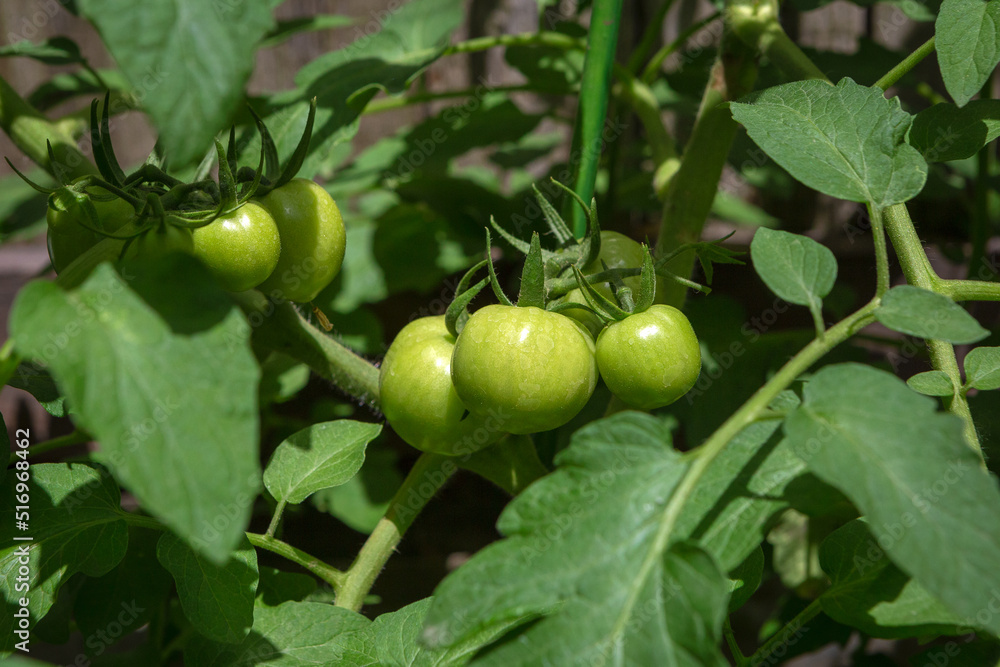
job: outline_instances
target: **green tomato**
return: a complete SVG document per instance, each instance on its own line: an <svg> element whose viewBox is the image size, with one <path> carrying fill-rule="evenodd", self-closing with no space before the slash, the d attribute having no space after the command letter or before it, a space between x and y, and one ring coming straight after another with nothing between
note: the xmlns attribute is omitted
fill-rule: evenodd
<svg viewBox="0 0 1000 667"><path fill-rule="evenodd" d="M685 315L673 306L653 305L649 310L631 315L623 320L609 324L601 333L596 343L596 356L601 375L610 390L625 403L646 410L664 406L674 402L693 387L701 371L701 355L697 337Z"/></svg>
<svg viewBox="0 0 1000 667"><path fill-rule="evenodd" d="M406 325L394 339L381 365L379 381L381 407L388 423L403 440L417 449L452 456L471 453L497 441L503 433L495 416L470 414L453 388L450 369L455 340L447 330L443 316L418 318Z"/></svg>
<svg viewBox="0 0 1000 667"><path fill-rule="evenodd" d="M83 225L82 220L93 227L93 221L88 220L86 212L67 190L58 190L50 196L50 202L46 212L48 226L47 245L50 260L56 272L60 273L78 257L104 238ZM135 217L135 212L131 204L121 198L116 197L107 200L91 199L97 216L97 226L106 232L114 233ZM88 193L98 197L112 197L111 193L99 187L90 187ZM59 208L55 207L53 199L58 199Z"/></svg>
<svg viewBox="0 0 1000 667"><path fill-rule="evenodd" d="M602 260L610 269L641 268L643 261L642 244L620 233L612 231L601 231L601 248L598 258L586 266L583 271L584 275L590 275L604 271ZM585 310L579 309L568 309L562 313L573 318L585 326L592 334L597 335L603 326L599 318ZM634 300L638 295L641 284L640 275L623 279L623 283L630 288ZM568 293L562 300L586 305L587 301L581 290L577 288ZM597 291L614 302L611 290L607 283L593 285ZM661 302L662 286L658 284L654 301ZM662 283L662 279L658 279L658 283Z"/></svg>
<svg viewBox="0 0 1000 667"><path fill-rule="evenodd" d="M457 341L452 362L452 378L459 397L474 414L485 414L492 409L503 420L504 430L518 435L549 430L565 424L581 410L593 392L598 378L593 339L574 321L559 314L532 307L489 305L471 315Z"/></svg>
<svg viewBox="0 0 1000 667"><path fill-rule="evenodd" d="M134 249L129 251L128 257L155 257L170 251L183 251L198 257L210 270L224 289L233 293L254 288L269 276L277 264L281 249L281 242L275 222L266 209L254 202L247 202L235 211L217 218L209 224L192 230L167 224L162 228L149 231L134 243Z"/></svg>
<svg viewBox="0 0 1000 667"><path fill-rule="evenodd" d="M258 288L267 294L297 302L310 302L330 283L340 270L345 255L346 233L341 214L336 204L324 188L309 179L295 179L271 192L261 200L261 204L270 212L277 225L281 239L281 252L276 269Z"/></svg>

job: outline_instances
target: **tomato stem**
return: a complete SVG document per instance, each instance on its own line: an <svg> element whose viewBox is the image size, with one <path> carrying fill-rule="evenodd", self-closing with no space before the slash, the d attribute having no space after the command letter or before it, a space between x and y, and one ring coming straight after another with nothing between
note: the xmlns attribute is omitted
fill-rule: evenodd
<svg viewBox="0 0 1000 667"><path fill-rule="evenodd" d="M273 538L282 517L282 515L287 503L286 499L280 499L277 503L271 520L265 534L265 537Z"/></svg>
<svg viewBox="0 0 1000 667"><path fill-rule="evenodd" d="M338 591L336 602L337 606L357 611L362 607L364 600L382 569L409 527L430 500L458 468L451 458L437 454L426 452L421 455L392 499L386 512L363 546L356 559L345 575L343 582Z"/></svg>

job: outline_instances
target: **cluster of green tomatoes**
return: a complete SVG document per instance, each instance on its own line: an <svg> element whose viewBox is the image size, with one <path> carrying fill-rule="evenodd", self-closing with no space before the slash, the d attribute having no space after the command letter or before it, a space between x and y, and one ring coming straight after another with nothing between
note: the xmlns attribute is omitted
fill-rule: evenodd
<svg viewBox="0 0 1000 667"><path fill-rule="evenodd" d="M60 277L75 265L88 267L103 259L146 260L177 250L199 257L225 290L236 292L257 288L275 299L309 303L340 271L345 252L346 234L341 212L326 190L309 179L294 178L310 139L312 114L296 154L279 173L274 145L262 123L258 122L262 141L261 164L257 169L237 168L234 134L226 151L218 141L193 180L185 183L167 173L155 155L131 175L125 175L117 164L107 130L107 103L102 124L97 121L97 103L91 108L94 152L100 175L84 176L49 192L47 245L52 266ZM219 163L219 182L207 177L215 157Z"/></svg>
<svg viewBox="0 0 1000 667"><path fill-rule="evenodd" d="M649 254L642 245L621 234L605 231L588 238L599 237L599 248L582 248L573 258L584 270L573 269L579 286L550 301L547 297L561 281L551 278L552 271L566 271L568 267L557 262L542 285L542 299L533 298L525 283L541 279L529 271L533 250L538 258L537 235L528 251L518 306L503 298L502 303L484 306L470 315L463 309L470 298L457 297L448 315L415 319L401 330L389 348L380 370L380 402L387 421L404 441L418 449L451 456L466 455L498 441L503 435L544 432L566 424L586 406L600 378L625 405L644 410L667 406L693 388L702 367L698 340L685 314L670 305L653 305L655 285L651 269L643 278L650 284L641 287L637 273L647 273ZM600 282L601 277L632 272L614 287ZM491 284L502 298L491 266ZM629 311L612 306L611 297L627 307Z"/></svg>

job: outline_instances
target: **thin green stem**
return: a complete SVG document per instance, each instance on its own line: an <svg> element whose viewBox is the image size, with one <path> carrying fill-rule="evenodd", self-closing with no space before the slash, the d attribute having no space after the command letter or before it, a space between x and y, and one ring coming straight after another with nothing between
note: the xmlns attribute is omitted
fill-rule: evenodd
<svg viewBox="0 0 1000 667"><path fill-rule="evenodd" d="M975 181L971 236L972 246L969 261L967 277L972 277L977 270L985 255L986 246L990 231L989 198L991 187L990 179L992 170L992 158L995 148L992 144L987 144L977 153L977 171ZM981 90L980 99L987 99L991 97L991 82L987 81Z"/></svg>
<svg viewBox="0 0 1000 667"><path fill-rule="evenodd" d="M1000 301L1000 283L984 281L960 280L938 280L935 285L935 290L957 301Z"/></svg>
<svg viewBox="0 0 1000 667"><path fill-rule="evenodd" d="M774 64L791 80L817 79L828 80L824 72L817 67L811 60L787 35L778 21L778 12L777 3L773 0L741 0L731 4L727 9L728 22L734 33L749 46L757 50Z"/></svg>
<svg viewBox="0 0 1000 667"><path fill-rule="evenodd" d="M511 34L483 36L457 43L449 46L443 51L442 56L465 53L479 52L501 46L544 46L567 50L587 50L587 44L585 40L573 37L554 31L541 31Z"/></svg>
<svg viewBox="0 0 1000 667"><path fill-rule="evenodd" d="M29 449L30 456L37 456L58 449L88 442L92 439L90 435L81 430L77 429L71 433L32 445Z"/></svg>
<svg viewBox="0 0 1000 667"><path fill-rule="evenodd" d="M286 505L286 499L282 499L277 502L272 518L266 531L265 536L269 538L273 538L276 532Z"/></svg>
<svg viewBox="0 0 1000 667"><path fill-rule="evenodd" d="M410 95L404 95L374 100L366 106L363 113L369 115L417 104L449 99L481 96L486 93L500 92L504 93L517 92L533 92L551 94L549 90L528 84L504 86L488 86L482 84L472 88L434 92L419 93Z"/></svg>
<svg viewBox="0 0 1000 667"><path fill-rule="evenodd" d="M356 559L345 575L337 594L336 605L356 611L362 607L364 600L382 569L409 527L429 501L457 469L457 465L448 457L431 453L424 453L419 458L392 499L386 512L363 546Z"/></svg>
<svg viewBox="0 0 1000 667"><path fill-rule="evenodd" d="M774 651L783 645L792 643L803 626L818 615L822 610L819 599L815 599L810 604L767 640L749 659L748 663L752 665L764 664Z"/></svg>
<svg viewBox="0 0 1000 667"><path fill-rule="evenodd" d="M50 121L19 95L4 78L0 76L0 127L23 153L59 180L68 182L79 176L98 173L96 167L78 148L73 137L58 125ZM47 145L51 141L55 162L50 161Z"/></svg>
<svg viewBox="0 0 1000 667"><path fill-rule="evenodd" d="M675 0L663 0L656 13L648 23L638 44L630 56L626 68L632 75L637 74L640 68L660 36L665 18Z"/></svg>
<svg viewBox="0 0 1000 667"><path fill-rule="evenodd" d="M646 137L652 151L654 162L658 166L667 160L678 156L674 140L666 130L658 103L652 90L643 81L632 75L625 67L615 66L613 70L620 83L616 88L616 97L621 97L635 112L646 131Z"/></svg>
<svg viewBox="0 0 1000 667"><path fill-rule="evenodd" d="M194 626L190 626L182 628L176 637L161 651L161 660L162 664L168 664L168 659L174 652L180 652L187 641L194 632Z"/></svg>
<svg viewBox="0 0 1000 667"><path fill-rule="evenodd" d="M882 210L868 203L868 210L871 222L871 229L875 248L877 277L876 286L876 295L880 297L889 289L890 283L888 255L884 227L882 219Z"/></svg>
<svg viewBox="0 0 1000 667"><path fill-rule="evenodd" d="M742 653L736 641L734 633L728 616L724 622L723 633L737 667L744 667L750 663Z"/></svg>
<svg viewBox="0 0 1000 667"><path fill-rule="evenodd" d="M247 291L232 296L246 313L256 341L305 363L320 375L330 381L348 394L376 409L379 401L378 369L304 319L290 303L274 304L258 291Z"/></svg>
<svg viewBox="0 0 1000 667"><path fill-rule="evenodd" d="M587 43L588 47L581 83L581 93L573 139L572 154L580 156L576 172L574 190L586 202L590 202L593 196L602 147L604 142L602 138L610 93L612 70L616 49L622 4L622 0L594 0ZM582 238L586 230L586 219L583 211L571 201L567 201L576 238Z"/></svg>
<svg viewBox="0 0 1000 667"><path fill-rule="evenodd" d="M935 37L932 36L876 82L874 86L886 90L909 72L924 59L935 50Z"/></svg>
<svg viewBox="0 0 1000 667"><path fill-rule="evenodd" d="M646 84L652 83L658 75L664 61L672 54L681 48L695 34L722 16L722 12L716 12L693 24L680 33L676 39L660 48L652 57L639 78Z"/></svg>
<svg viewBox="0 0 1000 667"><path fill-rule="evenodd" d="M269 536L248 532L246 535L250 543L254 546L271 552L299 565L330 585L336 590L341 586L346 577L345 573L329 565L320 559L305 552L287 543Z"/></svg>

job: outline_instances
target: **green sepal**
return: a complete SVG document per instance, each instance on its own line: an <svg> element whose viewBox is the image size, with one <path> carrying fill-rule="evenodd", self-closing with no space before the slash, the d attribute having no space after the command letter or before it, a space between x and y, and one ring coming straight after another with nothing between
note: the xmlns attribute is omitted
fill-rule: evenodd
<svg viewBox="0 0 1000 667"><path fill-rule="evenodd" d="M317 99L314 96L310 101L310 105L306 123L302 136L296 148L281 174L274 184L275 188L280 187L294 178L301 168L308 153L316 112Z"/></svg>
<svg viewBox="0 0 1000 667"><path fill-rule="evenodd" d="M648 246L643 243L643 264L641 268L640 279L640 288L635 300L633 313L640 313L649 309L653 302L655 296L656 280L655 268L653 262Z"/></svg>
<svg viewBox="0 0 1000 667"><path fill-rule="evenodd" d="M226 212L234 209L237 205L237 195L235 179L230 167L225 151L221 142L217 140L215 141L219 165L220 209L220 211Z"/></svg>
<svg viewBox="0 0 1000 667"><path fill-rule="evenodd" d="M596 316L600 317L599 313L589 306L588 305L570 301L565 301L558 303L551 303L547 308L550 312L561 313L570 310L583 310Z"/></svg>
<svg viewBox="0 0 1000 667"><path fill-rule="evenodd" d="M631 288L627 287L619 273L610 269L605 261L601 261L603 272L610 273L609 279L607 281L613 295L622 309L627 312L631 313L634 309L634 299Z"/></svg>
<svg viewBox="0 0 1000 667"><path fill-rule="evenodd" d="M574 265L572 269L577 280L579 286L586 300L595 313L601 320L606 322L623 320L629 316L629 313L624 310L596 290L587 280L578 267Z"/></svg>
<svg viewBox="0 0 1000 667"><path fill-rule="evenodd" d="M49 139L46 139L46 147L48 160L50 165L54 165L58 164L54 149ZM64 186L68 185L62 177L63 169L53 169L53 174L52 174L56 181L60 186Z"/></svg>
<svg viewBox="0 0 1000 667"><path fill-rule="evenodd" d="M257 168L254 172L252 180L239 199L239 204L241 205L248 201L256 195L260 186L265 163L265 153L264 148L263 135L266 130L262 122L258 120L257 123L258 131L261 135L261 151Z"/></svg>
<svg viewBox="0 0 1000 667"><path fill-rule="evenodd" d="M226 159L231 173L235 176L239 170L237 150L237 146L235 126L231 126L229 133L228 142L226 152Z"/></svg>
<svg viewBox="0 0 1000 667"><path fill-rule="evenodd" d="M532 236L530 248L523 266L517 305L521 307L535 307L544 309L545 305L544 271L539 234L535 231Z"/></svg>
<svg viewBox="0 0 1000 667"><path fill-rule="evenodd" d="M490 284L498 300L502 305L509 306L514 305L506 295L499 284L492 261L491 250L492 246L489 228L486 228L487 244L486 254L487 258L487 264L489 272Z"/></svg>
<svg viewBox="0 0 1000 667"><path fill-rule="evenodd" d="M457 338L468 317L467 305L486 284L487 278L483 279L472 288L469 287L475 274L485 266L488 261L484 259L478 262L466 272L460 280L455 291L455 297L445 313L445 323L450 333ZM472 293L467 295L468 291Z"/></svg>
<svg viewBox="0 0 1000 667"><path fill-rule="evenodd" d="M46 188L32 181L24 174L16 168L9 158L5 157L5 160L8 165L15 173L18 176L28 185L33 189L40 193L48 195L52 194L55 190L54 189Z"/></svg>
<svg viewBox="0 0 1000 667"><path fill-rule="evenodd" d="M110 130L110 91L107 90L102 111L100 146L112 172L114 178L109 178L105 177L105 179L115 185L120 185L125 179L125 174L118 162L113 148Z"/></svg>
<svg viewBox="0 0 1000 667"><path fill-rule="evenodd" d="M258 126L261 138L262 149L264 153L265 159L264 175L270 181L276 181L280 175L280 161L276 146L273 139L259 115L252 106L248 106L250 112Z"/></svg>
<svg viewBox="0 0 1000 667"><path fill-rule="evenodd" d="M157 139L151 152L147 157L143 165L150 165L166 172L168 164L168 160L163 148L161 141Z"/></svg>
<svg viewBox="0 0 1000 667"><path fill-rule="evenodd" d="M519 239L514 236L507 231L496 222L495 218L491 214L490 219L491 225L503 239L507 241L512 246L523 254L527 255L530 249L530 244Z"/></svg>
<svg viewBox="0 0 1000 667"><path fill-rule="evenodd" d="M568 226L560 215L552 205L542 194L533 183L532 188L539 203L542 213L549 227L557 241L558 245L562 246L570 243L574 238L572 233Z"/></svg>
<svg viewBox="0 0 1000 667"><path fill-rule="evenodd" d="M468 288L456 296L447 309L445 315L445 323L448 330L454 337L458 337L469 317L468 308L469 304L487 284L488 278L483 278L474 285Z"/></svg>
<svg viewBox="0 0 1000 667"><path fill-rule="evenodd" d="M215 147L210 147L206 152L198 166L193 177L192 181L202 181L208 178L217 158L217 153Z"/></svg>

